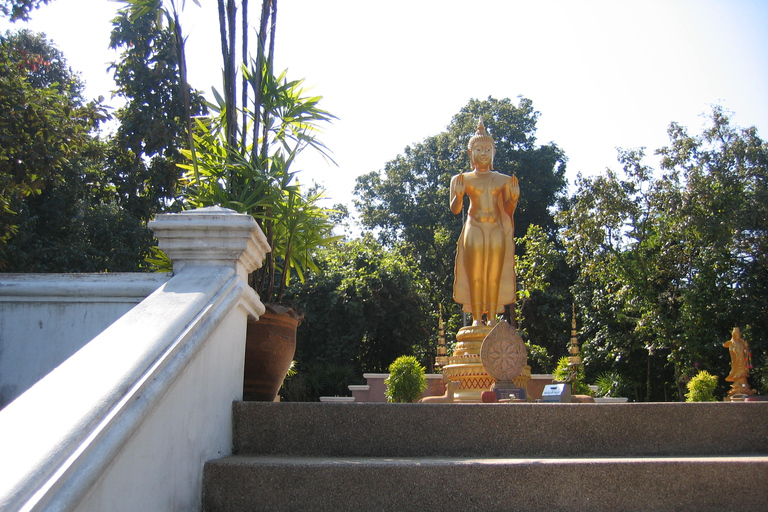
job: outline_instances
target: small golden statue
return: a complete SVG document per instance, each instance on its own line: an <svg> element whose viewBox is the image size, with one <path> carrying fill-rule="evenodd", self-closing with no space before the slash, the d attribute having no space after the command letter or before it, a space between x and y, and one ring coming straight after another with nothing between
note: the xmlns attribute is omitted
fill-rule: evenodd
<svg viewBox="0 0 768 512"><path fill-rule="evenodd" d="M514 222L513 218L520 192L518 179L493 171L493 160L495 152L495 143L486 131L481 117L477 126L477 130L468 143L471 171L454 176L450 184L450 206L452 213L458 214L462 211L464 194L468 196L470 201L468 215L458 242L455 264L454 300L463 305L463 310L472 314L474 325L494 325L496 314L504 312L504 306L516 302L516 279L514 265Z"/></svg>
<svg viewBox="0 0 768 512"><path fill-rule="evenodd" d="M730 374L726 377L726 381L733 383L728 393L728 398L734 398L734 395L752 395L756 392L750 388L747 380L749 369L752 368L751 361L751 355L749 347L746 341L742 339L739 327L734 327L731 339L725 342L724 346L729 349L731 360L731 369Z"/></svg>

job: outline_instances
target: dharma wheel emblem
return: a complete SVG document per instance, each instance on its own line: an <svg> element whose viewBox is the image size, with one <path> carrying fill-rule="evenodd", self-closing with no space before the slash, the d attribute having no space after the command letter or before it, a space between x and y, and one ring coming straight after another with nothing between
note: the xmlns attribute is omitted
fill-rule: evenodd
<svg viewBox="0 0 768 512"><path fill-rule="evenodd" d="M521 374L527 360L527 354L525 345L520 334L505 321L500 321L486 337L481 347L481 360L486 372L498 381L510 381Z"/></svg>

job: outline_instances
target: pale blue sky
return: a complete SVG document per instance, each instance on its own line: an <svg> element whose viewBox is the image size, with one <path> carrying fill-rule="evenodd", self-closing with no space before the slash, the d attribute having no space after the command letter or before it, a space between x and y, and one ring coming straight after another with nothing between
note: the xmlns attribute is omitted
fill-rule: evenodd
<svg viewBox="0 0 768 512"><path fill-rule="evenodd" d="M474 4L448 0L370 2L347 0L281 0L278 4L277 69L289 68L289 78L305 78L313 93L324 96L323 106L339 118L322 136L340 167L331 167L319 158L306 157L298 163L306 170L301 180L323 182L334 201L349 203L356 175L381 169L407 146L444 130L452 118L471 98L528 96L539 113L538 142L556 142L568 155L568 178L572 182L577 172L596 175L608 167L617 168L616 147L646 147L650 153L667 142L666 128L674 120L699 133L711 104L719 103L735 113L734 121L741 126L756 126L764 139L768 136L768 2L760 0L528 1L488 0ZM107 50L111 19L119 4L102 0L55 0L35 13L28 27L45 32L62 49L74 70L82 72L89 96L108 95L113 85L105 67L115 56ZM202 10L188 0L183 23L188 39L190 82L198 89L220 88L219 40L214 0L201 0Z"/></svg>

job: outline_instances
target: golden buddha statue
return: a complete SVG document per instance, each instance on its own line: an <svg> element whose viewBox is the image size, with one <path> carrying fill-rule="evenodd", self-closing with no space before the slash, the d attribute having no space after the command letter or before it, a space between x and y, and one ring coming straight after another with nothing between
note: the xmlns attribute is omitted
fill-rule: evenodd
<svg viewBox="0 0 768 512"><path fill-rule="evenodd" d="M495 148L494 141L486 132L483 122L479 118L476 133L469 139L468 148L471 170L452 177L450 185L450 209L455 214L461 213L465 194L469 199L468 215L457 245L454 279L454 300L462 305L464 311L472 314L472 325L463 327L457 332L455 349L443 369L444 379L458 381L462 384L454 396L456 402L480 402L482 393L495 385L497 379L490 374L484 366L481 351L484 342L497 324L496 315L503 312L506 305L514 304L516 297L516 280L514 264L514 224L513 217L520 193L518 179L493 171ZM530 367L525 362L524 345L521 338L523 368L516 377L504 376L504 380L510 380L516 388L526 388L530 377ZM515 336L519 338L517 331L510 327Z"/></svg>
<svg viewBox="0 0 768 512"><path fill-rule="evenodd" d="M740 329L734 326L731 339L725 342L724 346L729 349L731 360L731 371L725 380L733 383L728 393L728 397L732 397L735 395L750 395L756 392L749 387L747 380L749 371L751 367L751 356L748 344L742 337Z"/></svg>
<svg viewBox="0 0 768 512"><path fill-rule="evenodd" d="M450 185L450 209L456 215L462 211L464 194L470 198L468 215L458 242L455 264L454 300L463 305L463 310L472 314L474 325L494 325L497 313L504 313L504 306L516 302L516 281L514 265L514 222L513 218L520 192L517 178L493 171L495 148L494 140L488 135L480 117L477 130L468 143L471 171L453 176Z"/></svg>

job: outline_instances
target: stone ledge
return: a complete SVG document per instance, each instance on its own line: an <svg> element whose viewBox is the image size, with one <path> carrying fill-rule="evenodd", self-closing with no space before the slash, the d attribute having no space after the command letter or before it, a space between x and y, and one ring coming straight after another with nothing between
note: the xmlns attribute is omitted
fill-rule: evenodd
<svg viewBox="0 0 768 512"><path fill-rule="evenodd" d="M87 302L106 303L111 302L138 303L152 293L172 277L170 273L113 273L91 274L1 274L0 279L0 302Z"/></svg>
<svg viewBox="0 0 768 512"><path fill-rule="evenodd" d="M719 511L763 510L768 492L768 457L581 459L518 459L418 458L397 459L355 458L241 457L235 456L207 463L204 470L203 509L209 512L224 511L232 512L270 510L356 511L363 510L391 511L414 510L434 512L497 510L557 511L676 510Z"/></svg>
<svg viewBox="0 0 768 512"><path fill-rule="evenodd" d="M768 455L768 402L702 403L536 404L411 404L357 403L352 407L340 404L235 402L233 411L234 447L237 454L289 454L311 456L378 456L385 457L414 456L535 457L684 456ZM727 435L726 427L739 435Z"/></svg>

